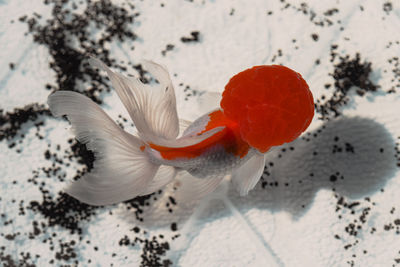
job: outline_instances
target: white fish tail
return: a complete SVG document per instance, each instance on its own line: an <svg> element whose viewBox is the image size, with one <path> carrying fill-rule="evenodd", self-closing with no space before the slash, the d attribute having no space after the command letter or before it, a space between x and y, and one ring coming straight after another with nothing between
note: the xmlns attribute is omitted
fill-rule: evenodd
<svg viewBox="0 0 400 267"><path fill-rule="evenodd" d="M88 149L93 151L95 155L94 169L77 181L72 183L66 190L67 193L85 203L93 205L107 205L131 199L137 196L152 193L171 181L175 175L174 167L161 166L151 163L146 153L139 148L144 144L142 140L124 131L95 103L85 96L75 92L65 91L59 91L49 96L48 103L52 114L57 117L66 115L78 140L86 145Z"/></svg>

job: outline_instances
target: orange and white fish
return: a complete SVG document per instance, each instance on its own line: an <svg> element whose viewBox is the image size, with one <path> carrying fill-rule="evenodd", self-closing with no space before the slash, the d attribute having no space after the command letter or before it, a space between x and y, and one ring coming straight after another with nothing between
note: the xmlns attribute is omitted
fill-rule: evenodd
<svg viewBox="0 0 400 267"><path fill-rule="evenodd" d="M118 95L133 121L138 133L134 136L123 130L93 101L79 93L68 91L59 91L49 96L48 103L52 114L57 117L66 115L70 122L78 140L86 145L95 155L94 169L79 180L69 186L67 193L81 201L93 205L105 205L119 202L155 192L174 180L178 172L184 171L197 178L195 183L189 186L193 192L197 190L203 194L213 191L227 174L231 174L231 180L242 196L246 195L256 184L262 175L265 164L264 154L272 147L293 141L309 126L314 114L313 98L308 86L301 75L286 67L275 65L254 67L241 72L230 79L223 93L220 107L202 116L189 125L178 138L180 128L173 85L166 68L146 60L145 67L160 83L152 86L141 83L138 79L131 78L115 73L99 60L91 58L90 62L93 66L106 71Z"/></svg>

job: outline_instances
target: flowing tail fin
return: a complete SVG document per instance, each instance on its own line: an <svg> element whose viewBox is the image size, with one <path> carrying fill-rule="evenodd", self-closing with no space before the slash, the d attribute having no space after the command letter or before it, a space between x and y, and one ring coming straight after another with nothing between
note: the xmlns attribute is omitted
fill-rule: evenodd
<svg viewBox="0 0 400 267"><path fill-rule="evenodd" d="M87 148L95 153L94 169L79 180L71 184L67 189L67 193L85 203L93 205L103 205L116 203L130 199L143 193L152 182L153 177L156 175L159 166L150 162L145 153L140 150L140 146L144 144L140 139L122 130L98 105L88 98L78 93L67 91L59 91L49 96L48 101L50 109L54 116L58 117L63 115L67 116L72 125L72 128L78 140L87 145Z"/></svg>

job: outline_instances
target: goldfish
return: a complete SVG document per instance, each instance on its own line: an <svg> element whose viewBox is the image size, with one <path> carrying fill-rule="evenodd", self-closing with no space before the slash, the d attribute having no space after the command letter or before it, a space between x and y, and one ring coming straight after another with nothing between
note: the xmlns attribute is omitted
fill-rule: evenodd
<svg viewBox="0 0 400 267"><path fill-rule="evenodd" d="M278 65L262 65L252 67L233 76L225 86L219 106L190 123L186 123L183 133L179 134L182 123L178 117L174 88L167 69L160 65L151 61L146 61L142 64L159 83L151 85L142 83L139 79L122 75L114 72L98 59L90 58L89 63L96 68L106 72L122 103L128 112L138 132L132 134L123 130L93 101L80 93L69 91L57 91L48 97L48 104L51 112L55 117L66 116L71 124L77 140L87 146L95 155L93 169L78 180L70 184L66 189L67 193L82 202L92 205L102 205L113 204L158 191L174 181L178 173L184 172L196 181L188 186L192 192L200 192L204 195L214 191L228 174L241 196L247 195L250 190L254 188L264 171L266 154L271 148L293 141L309 127L314 114L314 106L313 97L308 85L300 74L287 67Z"/></svg>

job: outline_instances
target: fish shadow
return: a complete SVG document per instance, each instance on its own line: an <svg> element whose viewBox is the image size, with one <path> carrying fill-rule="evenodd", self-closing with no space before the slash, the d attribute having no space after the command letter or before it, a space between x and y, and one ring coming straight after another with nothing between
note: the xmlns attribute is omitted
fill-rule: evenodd
<svg viewBox="0 0 400 267"><path fill-rule="evenodd" d="M251 208L267 209L272 212L285 211L291 214L294 219L299 219L309 208L313 202L316 194L321 190L331 190L335 194L353 199L357 199L369 196L382 189L389 180L394 177L397 170L395 154L395 141L385 126L371 119L359 117L343 117L327 122L314 131L306 134L292 143L287 144L268 154L264 174L257 186L247 197L240 198L234 190L230 190L228 196L237 207L244 212Z"/></svg>
<svg viewBox="0 0 400 267"><path fill-rule="evenodd" d="M228 191L220 190L221 198L227 197L242 214L253 208L265 209L271 212L287 211L295 219L299 219L312 205L316 194L321 190L330 190L334 193L353 199L369 196L384 187L397 171L395 155L395 141L385 126L371 119L358 117L342 117L327 122L314 131L307 133L293 142L282 146L268 153L264 173L258 184L247 196L241 197L233 186L229 186ZM148 229L154 229L167 226L172 223L184 224L192 215L202 201L195 201L188 203L182 203L174 200L174 194L173 185L169 185L164 190L152 195L143 211L143 221L138 221L134 216L126 215L126 210L122 210L121 215L131 223L143 226ZM206 208L204 212L214 219L229 214L220 209L215 209L211 206ZM218 192L212 197L218 199Z"/></svg>

